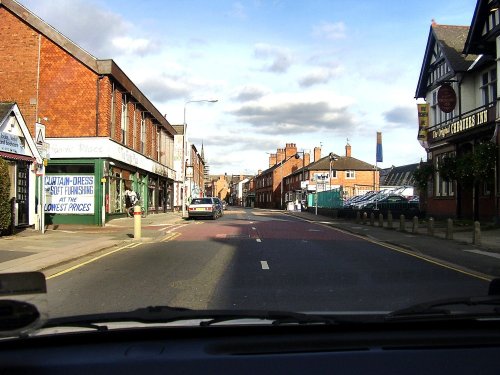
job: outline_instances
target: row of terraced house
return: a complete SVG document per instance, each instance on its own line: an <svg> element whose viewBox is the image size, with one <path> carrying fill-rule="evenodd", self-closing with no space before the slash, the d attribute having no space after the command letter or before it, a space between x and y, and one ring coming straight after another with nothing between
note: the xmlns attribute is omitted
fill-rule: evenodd
<svg viewBox="0 0 500 375"><path fill-rule="evenodd" d="M13 204L13 222L15 226L42 224L41 215L47 224L68 223L103 224L112 216L125 214L126 189L137 191L143 205L150 213L178 209L191 194L203 194L206 169L203 153L187 143L183 125L172 125L114 61L97 59L14 0L0 0L0 7L0 103L0 157L8 163ZM186 170L190 170L189 183L184 183Z"/></svg>

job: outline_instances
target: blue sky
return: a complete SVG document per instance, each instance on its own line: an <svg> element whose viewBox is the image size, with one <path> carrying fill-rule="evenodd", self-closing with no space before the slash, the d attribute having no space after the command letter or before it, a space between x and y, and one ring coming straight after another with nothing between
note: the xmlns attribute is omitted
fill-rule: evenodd
<svg viewBox="0 0 500 375"><path fill-rule="evenodd" d="M332 151L343 156L347 137L352 147L353 157L375 164L376 131L383 132L384 162L378 166L386 167L417 162L426 155L416 139L417 129L415 91L432 18L441 24L470 25L476 0L426 0L415 2L396 0L317 0L299 1L271 0L227 1L173 0L113 1L21 0L22 4L98 58L113 58L172 124L182 124L186 100L218 99L218 103L190 103L185 107L189 139L200 149L202 141L212 174L252 174L268 167L268 154L288 143L295 143L299 149L308 151L320 145L325 156Z"/></svg>

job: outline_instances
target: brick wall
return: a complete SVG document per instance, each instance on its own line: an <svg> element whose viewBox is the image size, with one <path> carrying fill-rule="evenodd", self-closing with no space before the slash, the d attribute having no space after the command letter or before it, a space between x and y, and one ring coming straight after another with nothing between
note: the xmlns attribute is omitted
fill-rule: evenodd
<svg viewBox="0 0 500 375"><path fill-rule="evenodd" d="M121 116L124 88L111 76L100 76L63 49L13 14L4 7L0 5L0 52L2 59L0 66L0 101L12 101L17 102L31 133L34 134L34 128L37 117L46 127L46 137L79 137L106 136L122 144ZM140 152L141 148L141 111L145 111L127 92L128 124L125 146ZM146 142L144 155L158 161L156 128L149 114L146 121ZM96 115L99 119L96 125ZM136 120L134 129L134 116Z"/></svg>
<svg viewBox="0 0 500 375"><path fill-rule="evenodd" d="M0 101L16 101L30 130L34 134L34 129L37 93L37 69L39 38L38 33L22 22L15 16L4 8L0 6L0 56L2 56L2 62L0 65Z"/></svg>

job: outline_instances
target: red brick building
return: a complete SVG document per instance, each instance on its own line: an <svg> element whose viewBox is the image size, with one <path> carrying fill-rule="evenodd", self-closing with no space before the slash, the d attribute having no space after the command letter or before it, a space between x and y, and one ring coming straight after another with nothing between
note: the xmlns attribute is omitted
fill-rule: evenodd
<svg viewBox="0 0 500 375"><path fill-rule="evenodd" d="M174 173L174 137L177 133L165 118L113 60L98 60L14 0L2 0L0 7L0 52L2 56L0 67L0 101L15 102L19 106L28 128L33 136L36 122L45 125L50 160L46 169L45 183L64 181L73 185L50 186L53 191L84 191L86 194L45 194L48 223L68 222L100 224L110 215L123 214L125 207L125 188L131 188L140 194L142 203L151 213L173 209L174 190L178 186L174 182L182 177ZM176 149L182 146L183 139L176 139ZM70 200L72 205L58 204ZM80 186L81 181L86 181L87 186ZM57 176L63 179L47 178Z"/></svg>
<svg viewBox="0 0 500 375"><path fill-rule="evenodd" d="M315 158L314 162L301 168L286 176L283 182L284 186L285 202L298 200L297 193L329 190L338 188L342 188L345 197L349 197L367 192L373 190L378 190L380 186L379 179L379 170L373 165L352 157L352 148L350 144L345 145L345 156L341 156L333 153L321 158L321 148L315 147ZM303 181L305 186L301 186L301 181Z"/></svg>
<svg viewBox="0 0 500 375"><path fill-rule="evenodd" d="M310 154L302 151L298 152L296 144L292 143L288 143L285 148L277 149L276 153L269 156L269 168L255 177L255 207L262 208L283 208L283 189L282 182L284 177L309 164L310 160Z"/></svg>

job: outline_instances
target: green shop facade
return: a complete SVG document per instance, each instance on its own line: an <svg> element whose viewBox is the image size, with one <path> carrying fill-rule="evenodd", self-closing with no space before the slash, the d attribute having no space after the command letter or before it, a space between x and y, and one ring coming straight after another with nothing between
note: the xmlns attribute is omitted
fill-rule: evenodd
<svg viewBox="0 0 500 375"><path fill-rule="evenodd" d="M175 174L174 170L126 147L108 138L102 137L90 137L88 138L50 138L46 140L49 145L49 160L45 169L43 180L45 224L76 224L103 225L112 218L127 215L127 201L125 192L127 189L135 191L140 197L140 204L149 214L173 211L173 190Z"/></svg>

